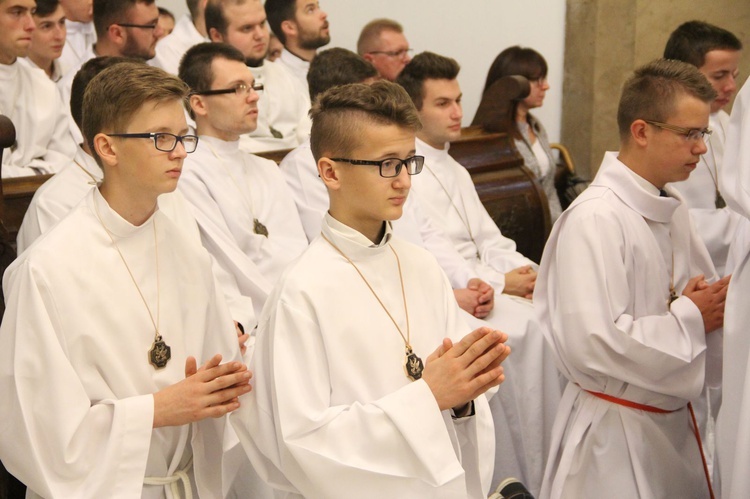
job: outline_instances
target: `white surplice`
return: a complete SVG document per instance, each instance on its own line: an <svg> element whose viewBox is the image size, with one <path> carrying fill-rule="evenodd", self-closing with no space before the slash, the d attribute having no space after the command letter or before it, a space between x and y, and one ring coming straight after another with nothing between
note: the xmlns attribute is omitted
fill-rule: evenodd
<svg viewBox="0 0 750 499"><path fill-rule="evenodd" d="M201 135L197 150L186 158L178 188L192 206L204 245L226 272L234 277L241 292L252 298L258 316L272 287L288 264L302 253L308 245L292 197L276 163L240 150L237 141L226 141ZM255 232L255 219L267 229L268 237Z"/></svg>
<svg viewBox="0 0 750 499"><path fill-rule="evenodd" d="M717 177L720 182L723 172L724 146L729 117L723 110L710 115L709 126L713 132L706 142L707 152L702 155L696 169L692 172L687 180L672 184L680 193L688 206L693 223L697 231L702 238L711 256L719 277L732 272L725 269L729 248L734 236L740 216L727 207L723 208L716 208Z"/></svg>
<svg viewBox="0 0 750 499"><path fill-rule="evenodd" d="M0 64L0 113L10 118L16 129L16 144L3 152L2 163L2 176L6 178L55 173L71 162L75 155L75 143L68 129L67 117L63 110L63 104L54 84L41 69L31 67L25 59L18 58L12 65Z"/></svg>
<svg viewBox="0 0 750 499"><path fill-rule="evenodd" d="M177 22L173 31L168 35L157 42L155 51L156 53L154 58L148 61L150 65L161 68L172 74L177 75L178 73L180 61L189 48L197 44L210 41L198 32L194 24L190 14L184 14Z"/></svg>
<svg viewBox="0 0 750 499"><path fill-rule="evenodd" d="M90 52L97 39L96 31L92 21L84 23L71 21L66 19L65 23L66 27L66 39L61 56L59 59L63 76L73 69L77 70L89 58L87 54Z"/></svg>
<svg viewBox="0 0 750 499"><path fill-rule="evenodd" d="M670 185L666 189L670 197L659 197L659 190L618 161L617 154L609 151L591 185L557 221L545 248L534 297L543 332L555 352L560 369L570 381L560 403L541 498L593 497L624 498L707 498L708 492L699 451L686 404L700 395L705 385L717 385L721 375L721 331L706 336L700 311L689 298L679 297L668 307L671 278L678 294L692 277L703 273L709 282L716 279L711 260L701 240L691 225L687 208ZM598 398L583 390L603 393L625 400L676 412L665 414L637 410Z"/></svg>
<svg viewBox="0 0 750 499"><path fill-rule="evenodd" d="M281 66L279 62L265 60L261 66L249 68L257 83L261 83L265 86L258 101L258 119L256 131L243 135L240 140L242 149L253 153L295 148L305 139L304 132L298 128L300 124L305 122L310 106L309 96L302 92L294 78L287 69Z"/></svg>
<svg viewBox="0 0 750 499"><path fill-rule="evenodd" d="M494 443L492 422L484 395L474 400L476 415L453 420L450 411L440 411L425 381L410 382L404 371L405 342L355 269L324 238L318 238L287 270L271 296L260 322L257 350L252 363L255 377L253 391L242 399L242 407L231 421L258 472L279 490L276 497L374 498L379 497L484 498L489 488ZM457 306L446 277L429 254L387 232L378 246L357 232L326 215L322 233L357 265L406 335L406 322L399 273L392 247L400 260L410 325L410 341L415 353L425 360L446 336L456 341L468 333L468 327L459 320Z"/></svg>
<svg viewBox="0 0 750 499"><path fill-rule="evenodd" d="M0 332L0 457L7 469L28 486L31 491L45 497L83 497L168 498L165 485L144 485L144 477L169 477L186 467L192 453L194 471L188 471L193 491L204 497L222 498L223 441L226 418L208 419L194 424L153 429L153 393L184 379L186 356L194 356L200 366L218 352L224 361L241 360L234 326L225 303L217 293L208 253L187 239L160 210L140 226L133 226L112 210L96 189L92 189L83 201L64 219L11 265L5 274L3 284L7 305ZM172 355L165 368L156 370L147 360L156 333L143 300L148 304ZM110 230L122 255L122 259L103 226ZM136 280L143 295L142 299L132 280ZM154 251L158 240L158 264Z"/></svg>
<svg viewBox="0 0 750 499"><path fill-rule="evenodd" d="M747 306L747 297L750 285L750 85L746 82L735 100L727 132L723 167L720 187L729 207L741 216L737 236L731 247L732 260L737 264L732 271L725 309L724 328L724 343L723 400L717 423L717 454L721 479L721 490L723 499L730 499L750 497L750 399L750 338L747 331L750 320L750 310Z"/></svg>
<svg viewBox="0 0 750 499"><path fill-rule="evenodd" d="M533 493L539 492L556 410L562 393L557 369L535 319L533 306L530 301L496 292L494 309L486 319L480 320L462 311L462 316L473 329L488 326L507 332L513 353L505 363L506 380L496 396L489 400L497 429L494 486L504 479L513 476L523 481ZM395 235L427 250L435 257L455 290L465 288L470 278L477 277L477 268L481 268L484 279L499 282L504 276L488 266L473 265L460 254L452 242L425 212L417 192L411 190L401 217L391 223ZM308 140L287 155L279 166L291 189L307 235L311 241L320 234L322 219L328 209L329 201L327 190L318 175ZM412 177L412 186L424 174L424 170L419 175Z"/></svg>

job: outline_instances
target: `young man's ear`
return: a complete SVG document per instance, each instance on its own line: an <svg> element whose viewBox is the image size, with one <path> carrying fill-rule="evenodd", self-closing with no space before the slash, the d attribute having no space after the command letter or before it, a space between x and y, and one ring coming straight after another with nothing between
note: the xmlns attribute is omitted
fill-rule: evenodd
<svg viewBox="0 0 750 499"><path fill-rule="evenodd" d="M220 32L215 28L211 27L208 32L209 37L210 41L215 43L220 42L224 42L224 38Z"/></svg>
<svg viewBox="0 0 750 499"><path fill-rule="evenodd" d="M296 22L292 20L286 20L281 22L281 29L285 36L287 43L290 37L296 37L298 34L298 30Z"/></svg>
<svg viewBox="0 0 750 499"><path fill-rule="evenodd" d="M113 140L113 138L103 133L99 133L94 136L93 142L94 148L96 153L104 164L110 166L115 166L117 163L117 147Z"/></svg>
<svg viewBox="0 0 750 499"><path fill-rule="evenodd" d="M644 147L647 145L649 138L649 125L645 121L641 119L637 119L631 123L630 130L631 139L634 143L640 145L638 146Z"/></svg>
<svg viewBox="0 0 750 499"><path fill-rule="evenodd" d="M340 187L339 172L336 162L327 157L321 157L317 164L319 177L321 178L326 185L328 189L336 190Z"/></svg>
<svg viewBox="0 0 750 499"><path fill-rule="evenodd" d="M207 116L207 110L205 104L205 100L199 95L191 94L189 97L189 104L193 114L199 116Z"/></svg>

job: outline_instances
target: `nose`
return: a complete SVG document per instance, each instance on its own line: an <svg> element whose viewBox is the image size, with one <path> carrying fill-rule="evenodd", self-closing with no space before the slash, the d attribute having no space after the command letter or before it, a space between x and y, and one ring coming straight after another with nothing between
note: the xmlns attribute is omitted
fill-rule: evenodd
<svg viewBox="0 0 750 499"><path fill-rule="evenodd" d="M24 15L23 24L24 28L23 29L28 32L32 32L36 27L34 19L30 10L27 10L25 14Z"/></svg>
<svg viewBox="0 0 750 499"><path fill-rule="evenodd" d="M730 74L727 79L727 83L725 86L724 90L727 94L732 95L736 92L737 88L737 83L735 75Z"/></svg>
<svg viewBox="0 0 750 499"><path fill-rule="evenodd" d="M156 40L157 39L161 38L164 32L164 31L161 25L157 22L156 26L153 30L153 36Z"/></svg>
<svg viewBox="0 0 750 499"><path fill-rule="evenodd" d="M60 40L65 40L66 36L66 27L63 23L62 25L58 25L55 32L55 39Z"/></svg>
<svg viewBox="0 0 750 499"><path fill-rule="evenodd" d="M707 144L705 139L703 138L699 138L701 139L694 140L693 143L693 151L692 149L693 154L698 155L702 155L706 153L707 151Z"/></svg>
<svg viewBox="0 0 750 499"><path fill-rule="evenodd" d="M183 143L182 140L178 140L175 147L169 154L170 159L184 159L188 156Z"/></svg>
<svg viewBox="0 0 750 499"><path fill-rule="evenodd" d="M409 189L411 186L411 177L408 173L406 165L402 165L401 171L399 173L394 179L393 184L394 188L401 189Z"/></svg>
<svg viewBox="0 0 750 499"><path fill-rule="evenodd" d="M453 107L451 115L452 120L453 119L462 119L463 115L461 103L460 102L456 102Z"/></svg>

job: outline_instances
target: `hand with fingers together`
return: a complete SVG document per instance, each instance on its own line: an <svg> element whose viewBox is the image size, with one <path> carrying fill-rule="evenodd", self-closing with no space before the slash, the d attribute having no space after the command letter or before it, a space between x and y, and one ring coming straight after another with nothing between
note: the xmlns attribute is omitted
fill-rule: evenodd
<svg viewBox="0 0 750 499"><path fill-rule="evenodd" d="M706 283L703 275L699 275L690 279L682 293L682 295L687 297L694 302L700 311L703 318L704 324L705 332L709 333L723 326L725 304L727 291L731 276L727 276L711 284Z"/></svg>
<svg viewBox="0 0 750 499"><path fill-rule="evenodd" d="M176 426L192 423L211 417L218 418L240 407L238 397L251 391L250 379L252 375L244 363L236 361L221 364L222 356L217 354L198 369L195 357L187 357L185 368L185 379L154 393L154 418L153 427Z"/></svg>
<svg viewBox="0 0 750 499"><path fill-rule="evenodd" d="M490 328L482 327L470 333L454 345L447 337L442 343L427 359L422 378L430 388L441 410L462 408L480 395L503 382L504 378L502 363L510 353L510 348L505 343L508 335Z"/></svg>

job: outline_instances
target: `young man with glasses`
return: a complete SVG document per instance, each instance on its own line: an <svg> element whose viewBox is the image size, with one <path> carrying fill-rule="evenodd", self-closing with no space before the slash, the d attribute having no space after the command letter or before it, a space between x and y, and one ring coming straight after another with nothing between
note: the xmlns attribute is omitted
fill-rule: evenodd
<svg viewBox="0 0 750 499"><path fill-rule="evenodd" d="M503 333L486 327L472 332L459 319L457 305L446 277L430 254L392 235L390 222L400 217L414 176L420 172L424 159L414 154L414 138L420 122L406 93L391 82L377 82L371 85L355 84L336 87L323 94L313 107L311 144L321 178L329 191L330 203L321 234L289 268L275 288L259 328L255 364L258 376L254 397L243 398L244 411L231 421L258 472L273 486L291 497L382 497L487 498L494 438L485 392L503 382L502 363L509 353Z"/></svg>
<svg viewBox="0 0 750 499"><path fill-rule="evenodd" d="M193 208L204 245L223 269L233 277L242 294L251 296L258 316L274 283L278 280L285 267L307 247L307 241L291 194L278 167L274 162L240 150L240 136L254 130L257 126L259 93L264 88L256 82L241 53L232 46L222 43L204 43L193 47L184 55L179 72L180 78L190 87L189 112L194 119L201 142L196 152L187 159L179 188Z"/></svg>
<svg viewBox="0 0 750 499"><path fill-rule="evenodd" d="M534 297L545 337L555 353L557 365L569 381L559 408L541 498L600 497L619 499L638 497L709 498L710 482L691 402L699 397L705 386L715 386L721 379L722 322L729 277L718 280L706 248L690 222L688 209L671 183L687 179L706 150L710 106L716 95L709 82L695 67L679 61L660 59L637 69L624 85L618 107L619 152L607 152L591 186L564 212L554 227L543 256Z"/></svg>
<svg viewBox="0 0 750 499"><path fill-rule="evenodd" d="M186 154L196 148L197 137L189 135L182 106L187 90L183 83L161 70L143 64L127 62L105 69L89 83L84 100L83 127L88 146L104 173L103 180L67 216L16 260L6 273L3 281L7 305L0 332L2 419L0 456L9 471L27 485L32 497L136 497L157 498L183 496L222 498L228 476L224 476L223 440L227 413L239 407L238 397L250 391L250 374L241 360L234 325L213 277L209 255L158 209L158 197L175 190Z"/></svg>
<svg viewBox="0 0 750 499"><path fill-rule="evenodd" d="M403 32L403 28L398 22L388 19L376 19L367 24L362 30L357 43L357 53L373 64L382 78L394 82L399 74L410 61L412 51Z"/></svg>

